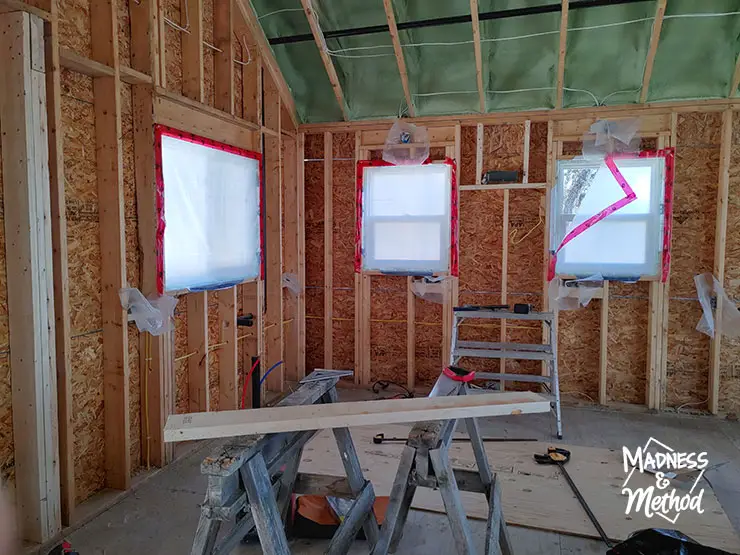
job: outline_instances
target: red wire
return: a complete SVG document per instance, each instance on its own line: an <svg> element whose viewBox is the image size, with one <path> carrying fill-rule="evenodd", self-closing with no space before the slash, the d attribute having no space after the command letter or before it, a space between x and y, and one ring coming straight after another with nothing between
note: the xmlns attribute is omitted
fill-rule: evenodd
<svg viewBox="0 0 740 555"><path fill-rule="evenodd" d="M247 385L252 374L256 367L260 362L259 358L257 358L250 369L245 378L243 383L243 387L241 403L241 408L244 409L245 405L247 389Z"/></svg>

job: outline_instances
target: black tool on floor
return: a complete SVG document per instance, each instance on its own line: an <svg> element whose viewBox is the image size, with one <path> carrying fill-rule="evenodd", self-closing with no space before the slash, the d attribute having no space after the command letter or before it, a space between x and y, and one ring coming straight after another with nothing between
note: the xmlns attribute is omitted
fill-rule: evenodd
<svg viewBox="0 0 740 555"><path fill-rule="evenodd" d="M611 548L613 545L595 516L567 471L564 465L570 460L571 454L569 450L550 446L545 454L534 454L534 460L540 464L553 464L558 465L562 473L576 497L607 547Z"/></svg>
<svg viewBox="0 0 740 555"><path fill-rule="evenodd" d="M392 442L395 443L405 443L409 438L391 437L385 437L384 433L378 433L373 438L373 444L379 444ZM485 437L480 439L484 442L515 442L538 441L536 438L501 438ZM469 442L471 438L462 437L460 438L452 438L452 442Z"/></svg>

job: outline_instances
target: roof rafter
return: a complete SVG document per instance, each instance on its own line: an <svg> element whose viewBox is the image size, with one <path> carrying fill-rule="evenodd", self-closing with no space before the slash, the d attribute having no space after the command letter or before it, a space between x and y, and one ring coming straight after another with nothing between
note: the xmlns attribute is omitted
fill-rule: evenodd
<svg viewBox="0 0 740 555"><path fill-rule="evenodd" d="M394 51L399 71L403 89L410 117L415 117L415 110L410 91L408 81L408 76L403 51L401 46L396 22L391 0L383 0L387 20L390 34L392 39Z"/></svg>
<svg viewBox="0 0 740 555"><path fill-rule="evenodd" d="M258 45L263 65L266 66L278 88L282 103L286 108L294 125L298 125L295 103L289 87L282 73L279 68L269 43L259 22L253 7L249 0L235 0L238 9L247 28Z"/></svg>
<svg viewBox="0 0 740 555"><path fill-rule="evenodd" d="M319 25L317 15L312 5L312 0L300 0L307 18L313 36L319 50L320 55L336 97L338 103L345 121L349 120L347 107L337 73L332 61L329 56L325 38Z"/></svg>
<svg viewBox="0 0 740 555"><path fill-rule="evenodd" d="M738 87L740 87L740 53L737 58L734 72L731 84L731 87L728 96L730 98L735 97L737 94Z"/></svg>
<svg viewBox="0 0 740 555"><path fill-rule="evenodd" d="M479 13L478 0L470 0L474 45L476 68L477 83L481 112L486 112L486 99L483 86L482 67L482 60L480 34Z"/></svg>
<svg viewBox="0 0 740 555"><path fill-rule="evenodd" d="M558 68L556 90L556 102L555 109L561 109L563 104L564 84L564 70L567 36L568 20L569 0L561 0L561 17L560 32L559 51Z"/></svg>
<svg viewBox="0 0 740 555"><path fill-rule="evenodd" d="M653 68L660 37L666 6L667 0L658 0L655 17L652 25L651 38L645 65L641 89L640 99L640 103L645 103L647 100L648 91Z"/></svg>

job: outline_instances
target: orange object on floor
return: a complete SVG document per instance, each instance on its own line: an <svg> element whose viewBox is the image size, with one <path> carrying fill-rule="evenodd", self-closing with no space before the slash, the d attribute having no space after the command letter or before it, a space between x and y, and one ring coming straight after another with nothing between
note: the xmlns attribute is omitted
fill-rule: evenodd
<svg viewBox="0 0 740 555"><path fill-rule="evenodd" d="M338 525L340 522L328 502L325 496L311 495L302 495L297 498L296 503L296 511L303 517L321 525ZM375 498L373 509L379 524L382 524L389 502L389 497L385 496Z"/></svg>

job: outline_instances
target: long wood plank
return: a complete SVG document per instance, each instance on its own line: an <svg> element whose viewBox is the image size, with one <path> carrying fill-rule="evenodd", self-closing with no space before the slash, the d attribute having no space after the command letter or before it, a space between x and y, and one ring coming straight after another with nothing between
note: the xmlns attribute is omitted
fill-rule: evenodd
<svg viewBox="0 0 740 555"><path fill-rule="evenodd" d="M196 413L170 416L165 427L165 441L182 441L245 435L335 428L351 426L364 426L378 424L411 422L460 418L547 412L551 409L549 401L539 394L528 392L508 392L506 393L480 394L463 396L353 402L290 407L273 407L248 411L229 411L214 413Z"/></svg>
<svg viewBox="0 0 740 555"><path fill-rule="evenodd" d="M383 0L384 8L396 58L403 90L408 109L408 113L410 117L415 117L415 110L409 87L407 70L404 56L398 33L395 15L393 9L392 0Z"/></svg>

